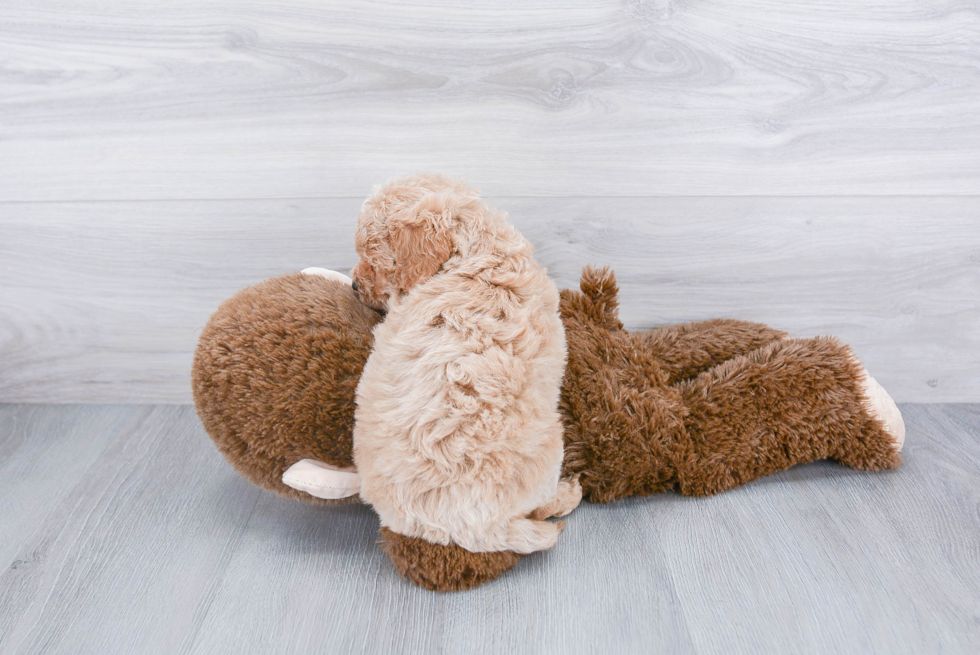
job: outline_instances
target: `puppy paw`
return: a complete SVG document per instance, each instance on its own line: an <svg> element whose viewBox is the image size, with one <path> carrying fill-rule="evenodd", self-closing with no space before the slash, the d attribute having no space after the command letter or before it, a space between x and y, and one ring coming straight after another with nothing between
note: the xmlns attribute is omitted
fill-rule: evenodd
<svg viewBox="0 0 980 655"><path fill-rule="evenodd" d="M564 521L552 522L528 519L513 519L508 526L507 543L498 549L524 554L550 549L556 544L558 537L565 525Z"/></svg>
<svg viewBox="0 0 980 655"><path fill-rule="evenodd" d="M533 511L528 518L535 520L541 520L553 517L562 517L567 515L579 505L582 499L583 493L578 474L561 480L560 479L555 499Z"/></svg>
<svg viewBox="0 0 980 655"><path fill-rule="evenodd" d="M906 430L903 418L899 409L894 401L881 385L864 370L861 381L863 394L866 400L866 405L869 409L872 416L882 422L886 431L893 439L896 449L900 452L904 445Z"/></svg>
<svg viewBox="0 0 980 655"><path fill-rule="evenodd" d="M575 474L569 478L563 479L559 484L559 495L563 500L563 505L560 509L554 516L561 517L567 516L581 503L583 496L583 491L579 480L580 474Z"/></svg>

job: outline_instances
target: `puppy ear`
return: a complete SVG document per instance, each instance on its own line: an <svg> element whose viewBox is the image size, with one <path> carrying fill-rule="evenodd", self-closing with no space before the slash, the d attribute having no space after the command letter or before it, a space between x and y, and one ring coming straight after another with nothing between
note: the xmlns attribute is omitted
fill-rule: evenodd
<svg viewBox="0 0 980 655"><path fill-rule="evenodd" d="M389 224L392 250L396 261L395 274L397 286L403 293L433 276L452 254L453 246L450 231L453 218L453 209L442 194L429 193L413 206L391 217Z"/></svg>

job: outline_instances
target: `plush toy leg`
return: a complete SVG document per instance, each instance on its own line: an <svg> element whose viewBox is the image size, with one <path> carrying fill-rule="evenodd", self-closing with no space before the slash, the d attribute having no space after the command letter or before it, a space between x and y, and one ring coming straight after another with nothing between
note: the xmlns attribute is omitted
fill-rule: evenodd
<svg viewBox="0 0 980 655"><path fill-rule="evenodd" d="M289 467L282 475L282 482L290 487L307 493L318 498L327 499L340 499L356 495L360 492L361 481L356 471L351 468L341 469L313 459L304 459Z"/></svg>
<svg viewBox="0 0 980 655"><path fill-rule="evenodd" d="M676 386L690 412L685 421L686 439L675 462L681 492L690 495L710 495L805 462L831 457L848 466L870 470L893 468L901 464L899 435L889 432L892 416L890 407L881 413L875 408L888 406L869 399L867 374L848 348L835 339L781 340L724 364Z"/></svg>
<svg viewBox="0 0 980 655"><path fill-rule="evenodd" d="M785 332L777 331L762 324L726 319L719 319L710 321L687 323L635 334L635 338L643 342L643 348L655 354L668 378L667 383L672 384L698 375L734 357L746 354L787 336Z"/></svg>

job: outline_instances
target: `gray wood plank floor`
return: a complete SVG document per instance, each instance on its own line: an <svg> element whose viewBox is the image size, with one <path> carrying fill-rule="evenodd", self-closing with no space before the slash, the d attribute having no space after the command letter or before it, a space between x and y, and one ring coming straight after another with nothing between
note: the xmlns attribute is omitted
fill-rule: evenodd
<svg viewBox="0 0 980 655"><path fill-rule="evenodd" d="M556 549L526 559L505 577L469 593L429 593L400 580L376 546L378 520L366 507L314 508L259 491L241 480L214 450L190 406L0 405L0 653L648 653L975 653L980 639L980 405L903 405L909 431L904 466L896 471L872 475L824 462L802 466L713 498L692 499L670 494L575 510Z"/></svg>

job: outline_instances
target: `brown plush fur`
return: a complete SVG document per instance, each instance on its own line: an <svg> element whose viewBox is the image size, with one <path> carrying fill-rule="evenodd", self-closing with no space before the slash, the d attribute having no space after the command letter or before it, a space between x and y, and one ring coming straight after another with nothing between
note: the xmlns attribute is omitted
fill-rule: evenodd
<svg viewBox="0 0 980 655"><path fill-rule="evenodd" d="M195 354L192 372L193 395L200 419L222 453L245 478L259 486L291 498L317 504L335 504L342 501L322 500L282 484L281 477L286 468L302 459L315 459L339 467L353 466L352 441L355 390L373 343L372 329L383 317L362 303L347 284L298 273L268 280L240 291L221 305L202 332Z"/></svg>
<svg viewBox="0 0 980 655"><path fill-rule="evenodd" d="M848 348L832 338L792 340L762 325L733 321L708 321L641 333L626 332L618 321L615 278L609 270L586 269L579 292L563 290L561 308L570 355L562 392L566 447L565 474L579 474L585 498L596 503L675 489L686 495L711 495L801 463L830 457L855 468L874 470L897 467L901 460L891 437L868 412L858 383L862 369Z"/></svg>
<svg viewBox="0 0 980 655"><path fill-rule="evenodd" d="M381 546L400 574L419 586L435 591L457 591L470 589L495 578L510 569L521 559L522 555L506 551L473 553L455 544L444 545L436 544L418 538L404 536L382 526L381 531Z"/></svg>
<svg viewBox="0 0 980 655"><path fill-rule="evenodd" d="M763 325L729 320L694 323L639 333L626 332L618 319L616 279L609 270L585 269L580 290L562 291L560 307L570 354L560 397L565 426L565 475L578 474L587 499L596 503L673 489L689 495L710 495L801 463L829 457L854 468L876 470L897 467L902 460L890 437L865 406L859 384L861 367L847 347L830 338L794 340ZM221 307L202 336L194 371L195 400L205 426L230 462L254 483L306 502L324 502L280 484L282 469L307 456L340 466L350 462L350 436L356 378L370 351L370 330L379 316L357 303L350 289L321 279L292 275L247 289ZM442 546L384 531L382 546L402 575L426 588L445 591L469 588L501 575L521 558L515 553L471 553L455 545ZM323 352L332 353L312 378L305 367ZM349 341L334 351L327 342L339 334ZM318 319L332 325L327 332L316 326ZM336 376L326 372L336 366L344 372Z"/></svg>

